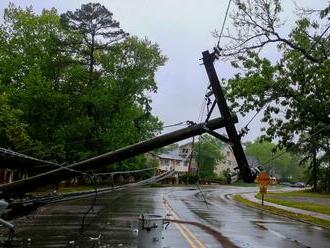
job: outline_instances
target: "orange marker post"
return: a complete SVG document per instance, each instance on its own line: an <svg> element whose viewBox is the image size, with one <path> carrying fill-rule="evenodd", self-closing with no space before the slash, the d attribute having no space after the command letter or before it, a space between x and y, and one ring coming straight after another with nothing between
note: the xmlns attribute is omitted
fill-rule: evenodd
<svg viewBox="0 0 330 248"><path fill-rule="evenodd" d="M262 197L262 207L264 204L264 194L268 193L267 192L267 186L270 182L270 178L268 174L266 174L268 173L264 171L260 173L257 179L257 181L259 185L259 193L261 193Z"/></svg>

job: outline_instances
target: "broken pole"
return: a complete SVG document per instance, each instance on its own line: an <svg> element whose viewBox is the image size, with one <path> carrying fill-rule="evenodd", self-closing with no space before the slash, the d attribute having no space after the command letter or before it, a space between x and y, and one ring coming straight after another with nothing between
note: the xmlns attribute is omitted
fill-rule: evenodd
<svg viewBox="0 0 330 248"><path fill-rule="evenodd" d="M214 66L214 62L216 58L215 52L210 54L209 51L202 52L203 58L203 63L207 73L210 83L211 87L220 111L221 115L224 119L225 123L225 127L229 140L232 144L233 152L237 161L238 166L240 170L240 173L244 182L250 183L254 181L256 176L251 170L249 166L243 149L241 143L240 138L236 130L234 123L231 119L231 114L225 98Z"/></svg>
<svg viewBox="0 0 330 248"><path fill-rule="evenodd" d="M205 128L212 130L224 127L227 121L222 117L211 120L207 123L193 124L191 126L158 136L157 137L113 151L82 161L73 164L65 167L60 167L57 169L24 179L7 184L0 185L0 196L3 198L7 198L16 195L20 195L40 187L58 182L77 176L81 175L80 171L97 170L107 165L128 159L176 142L198 135L205 133ZM236 116L230 116L230 122L233 123L238 121Z"/></svg>

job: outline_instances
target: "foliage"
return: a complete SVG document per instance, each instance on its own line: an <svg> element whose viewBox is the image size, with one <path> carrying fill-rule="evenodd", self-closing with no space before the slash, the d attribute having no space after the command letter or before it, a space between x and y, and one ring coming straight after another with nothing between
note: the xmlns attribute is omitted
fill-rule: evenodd
<svg viewBox="0 0 330 248"><path fill-rule="evenodd" d="M326 228L330 228L330 221L313 217L309 215L299 214L294 212L290 212L282 209L270 206L260 206L262 205L248 200L244 198L240 195L234 195L233 198L235 200L241 202L241 203L251 207L259 209L263 211L267 211L273 214L274 214L290 218L290 219L294 219L298 221L301 221L322 226Z"/></svg>
<svg viewBox="0 0 330 248"><path fill-rule="evenodd" d="M70 39L64 40L64 43L69 45L69 47L75 49L70 52L76 55L78 49L79 61L83 64L88 64L88 73L89 85L94 81L95 74L94 71L96 66L100 64L97 63L96 55L101 51L108 50L111 45L125 38L128 34L123 31L120 27L119 22L113 19L113 14L101 4L97 3L89 3L87 4L82 4L81 8L73 12L69 11L61 15L61 22L64 28L75 34L76 35L70 37Z"/></svg>
<svg viewBox="0 0 330 248"><path fill-rule="evenodd" d="M8 99L4 93L0 97L0 140L4 143L8 144L8 145L17 147L20 149L24 149L29 143L29 138L26 131L26 124L20 122L20 117L23 112L17 109L13 109L8 103Z"/></svg>
<svg viewBox="0 0 330 248"><path fill-rule="evenodd" d="M300 17L287 37L281 35L279 29L282 24L279 17L281 10L280 1L242 1L238 0L236 12L233 16L235 32L224 36L231 41L224 48L224 56L232 59L232 65L242 71L228 81L227 93L229 100L233 103L232 107L244 115L252 110L257 111L263 110L263 122L267 123L263 139L270 140L277 140L279 148L284 148L301 154L301 163L310 163L310 175L315 189L317 189L317 182L320 174L319 167L322 160L321 156L329 157L330 117L330 87L329 80L330 72L329 47L330 41L327 34L329 27L328 18L325 18L325 11L321 16L315 16L315 21L305 15ZM276 62L263 57L261 51L266 47L272 48L271 44L276 44L281 57Z"/></svg>
<svg viewBox="0 0 330 248"><path fill-rule="evenodd" d="M197 184L199 180L199 176L197 174L193 174L188 176L189 175L185 174L180 176L180 181L183 182L187 183L187 178L188 180L188 184Z"/></svg>
<svg viewBox="0 0 330 248"><path fill-rule="evenodd" d="M214 175L214 169L217 162L223 159L223 155L221 154L220 150L222 143L217 139L207 134L205 134L201 136L198 142L194 145L194 151L195 157L199 166L199 174L201 178L203 178L210 177Z"/></svg>
<svg viewBox="0 0 330 248"><path fill-rule="evenodd" d="M276 145L267 141L257 140L254 142L250 142L246 143L246 147L245 151L247 155L251 155L256 157L259 161L262 166L271 176L275 176L282 180L301 181L304 177L304 173L305 167L299 165L299 159L296 155L289 152L285 152L285 150L276 149Z"/></svg>
<svg viewBox="0 0 330 248"><path fill-rule="evenodd" d="M56 9L44 10L39 14L34 13L32 8L25 9L17 8L11 4L5 11L5 23L1 26L0 31L0 104L0 146L8 148L44 159L69 163L78 161L152 137L160 130L162 125L158 118L152 115L148 93L157 91L155 76L156 70L165 63L166 59L160 52L159 47L146 39L139 39L135 37L128 37L126 33L120 29L118 22L112 19L112 13L99 4L85 4L81 9L58 16ZM119 164L114 168L138 168L145 167L145 158L141 156Z"/></svg>
<svg viewBox="0 0 330 248"><path fill-rule="evenodd" d="M330 192L330 168L329 166L327 167L321 167L320 170L320 175L319 182L319 187L320 191L329 192Z"/></svg>

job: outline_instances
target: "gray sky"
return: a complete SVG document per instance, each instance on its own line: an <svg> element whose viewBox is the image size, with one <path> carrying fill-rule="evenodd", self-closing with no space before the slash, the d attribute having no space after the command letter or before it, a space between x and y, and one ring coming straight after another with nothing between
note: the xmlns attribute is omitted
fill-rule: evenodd
<svg viewBox="0 0 330 248"><path fill-rule="evenodd" d="M199 65L202 51L212 48L216 42L210 32L216 29L220 29L228 1L224 0L119 0L88 1L80 0L13 0L9 1L1 0L0 5L0 14L3 15L3 9L11 2L18 6L24 7L32 5L35 11L55 7L59 13L79 8L82 3L99 2L104 5L114 14L114 18L120 22L122 28L131 34L142 38L146 37L153 42L158 43L164 55L168 57L167 64L157 72L158 93L152 95L153 103L152 102L153 112L167 125L187 120L197 121L208 80L203 66ZM288 21L283 32L287 32L293 24L294 18L294 5L292 0L283 0L284 18ZM230 66L222 62L216 62L216 68L220 78L226 78L232 76L234 72ZM243 141L252 140L259 136L261 125L257 117L250 125L251 130L248 135L244 137ZM318 8L326 7L327 0L298 0L299 6ZM246 124L253 113L243 118L239 117L238 130ZM267 55L276 57L276 51L267 51ZM167 129L164 131L171 131L174 129Z"/></svg>

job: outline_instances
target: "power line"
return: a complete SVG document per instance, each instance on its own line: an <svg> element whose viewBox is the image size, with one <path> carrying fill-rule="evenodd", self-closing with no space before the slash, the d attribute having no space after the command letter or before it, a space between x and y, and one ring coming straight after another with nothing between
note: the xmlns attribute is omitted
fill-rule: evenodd
<svg viewBox="0 0 330 248"><path fill-rule="evenodd" d="M98 188L97 193L98 196L102 194L120 191L130 188L147 185L153 183L158 182L172 175L175 171L176 170L169 170L159 175L151 177L147 179L134 183L130 183L119 186L112 187ZM93 189L94 190L89 190L73 193L67 193L63 195L56 198L43 199L42 198L40 203L43 204L55 203L67 201L84 198L88 197L95 196L95 190ZM34 199L29 201L27 202L36 201L39 199Z"/></svg>
<svg viewBox="0 0 330 248"><path fill-rule="evenodd" d="M151 168L147 168L135 170L121 171L117 171L106 173L98 173L94 175L96 176L104 176L120 174L130 174L142 172L156 169L159 167L149 167Z"/></svg>
<svg viewBox="0 0 330 248"><path fill-rule="evenodd" d="M267 104L263 104L257 111L250 120L249 120L245 126L246 129L249 125L261 111L266 105L269 105Z"/></svg>
<svg viewBox="0 0 330 248"><path fill-rule="evenodd" d="M227 18L231 3L232 0L229 0L228 3L224 19L222 25L218 40L217 45L217 47L219 47L221 39L224 29Z"/></svg>
<svg viewBox="0 0 330 248"><path fill-rule="evenodd" d="M308 137L304 139L299 141L295 146L297 146L301 144L306 141L307 141L316 135L320 133L325 130L329 129L330 128L330 124L329 124L324 127L320 129L314 133L312 134ZM282 156L286 153L287 153L287 150L285 150L277 154L273 157L267 161L263 163L265 165ZM290 150L289 148L288 150Z"/></svg>
<svg viewBox="0 0 330 248"><path fill-rule="evenodd" d="M266 105L270 105L269 104L268 102L267 104L266 103L262 104L262 105L252 117L242 129L241 128L240 137L241 137L248 133L249 132L249 128L248 127L251 123L261 111Z"/></svg>
<svg viewBox="0 0 330 248"><path fill-rule="evenodd" d="M184 125L191 125L193 122L189 120L185 121L184 121L169 125L164 126L163 128L167 128L172 127Z"/></svg>
<svg viewBox="0 0 330 248"><path fill-rule="evenodd" d="M172 127L183 125L187 122L184 121L183 122L179 122L177 123L164 126L163 128L167 128Z"/></svg>
<svg viewBox="0 0 330 248"><path fill-rule="evenodd" d="M307 53L311 51L313 48L314 50L314 48L317 44L318 43L319 43L321 39L330 28L330 24L322 33L310 48L311 49L308 49Z"/></svg>
<svg viewBox="0 0 330 248"><path fill-rule="evenodd" d="M244 127L241 131L241 133L240 135L242 136L248 133L249 129L248 128L249 125L255 118L265 106L270 104L270 102L266 103L266 101L257 111ZM307 53L311 52L315 47L321 40L321 39L326 33L330 28L330 24L321 34L318 38L306 52ZM303 62L304 61L300 60L297 66L302 64Z"/></svg>
<svg viewBox="0 0 330 248"><path fill-rule="evenodd" d="M22 158L28 160L36 162L53 166L60 166L57 164L49 161L43 160L33 157L20 153L14 151L9 149L1 148L0 146L0 154L4 156L9 156L18 158Z"/></svg>

